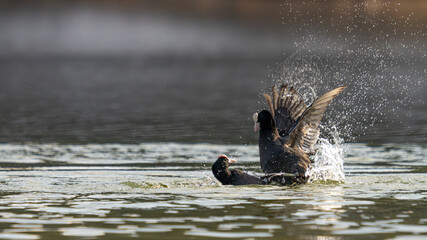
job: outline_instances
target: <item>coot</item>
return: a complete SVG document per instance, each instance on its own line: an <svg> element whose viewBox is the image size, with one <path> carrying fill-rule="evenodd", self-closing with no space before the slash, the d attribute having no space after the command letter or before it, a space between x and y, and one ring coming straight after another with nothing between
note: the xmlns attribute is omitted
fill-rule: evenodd
<svg viewBox="0 0 427 240"><path fill-rule="evenodd" d="M229 164L236 162L236 160L228 158L226 155L220 155L212 167L212 171L215 177L224 185L263 185L266 183L259 178L248 174L240 170L236 169L229 169Z"/></svg>
<svg viewBox="0 0 427 240"><path fill-rule="evenodd" d="M263 94L271 111L263 110L253 115L253 119L255 123L254 130L260 130L259 137L259 142L260 164L262 169L266 174L277 173L284 173L296 176L291 178L287 177L280 180L285 184L290 184L294 182L303 183L309 179L305 174L311 163L309 155L314 153L313 145L317 142L320 132L319 125L329 104L339 93L345 89L345 86L339 87L326 93L315 101L308 108L293 87L289 88L283 84L278 92L273 85L273 97L267 94ZM280 174L271 174L275 178L280 177Z"/></svg>

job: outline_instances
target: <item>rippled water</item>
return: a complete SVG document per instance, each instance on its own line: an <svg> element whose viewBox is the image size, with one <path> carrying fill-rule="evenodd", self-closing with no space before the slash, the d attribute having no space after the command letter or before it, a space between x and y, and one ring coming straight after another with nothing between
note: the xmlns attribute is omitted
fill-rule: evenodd
<svg viewBox="0 0 427 240"><path fill-rule="evenodd" d="M210 166L221 152L239 159L234 167L240 167L254 174L260 174L256 145L165 144L137 144L133 145L113 144L64 145L54 144L0 144L0 189L1 193L0 204L0 239L72 239L83 238L124 239L137 237L147 239L200 239L209 238L284 239L423 239L427 238L426 191L427 173L426 146L390 144L371 146L363 144L345 144L342 149L347 153L344 162L345 182L329 181L318 181L297 187L262 186L220 186L211 173Z"/></svg>

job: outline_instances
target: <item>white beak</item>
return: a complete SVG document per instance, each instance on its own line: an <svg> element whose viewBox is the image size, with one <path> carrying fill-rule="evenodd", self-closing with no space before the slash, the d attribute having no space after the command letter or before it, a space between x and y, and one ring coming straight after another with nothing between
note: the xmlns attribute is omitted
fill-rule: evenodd
<svg viewBox="0 0 427 240"><path fill-rule="evenodd" d="M254 132L257 132L260 128L260 124L259 123L255 123L254 126Z"/></svg>
<svg viewBox="0 0 427 240"><path fill-rule="evenodd" d="M255 124L258 120L258 113L254 113L252 117L252 118Z"/></svg>
<svg viewBox="0 0 427 240"><path fill-rule="evenodd" d="M259 130L260 126L258 122L257 123L258 119L258 113L254 113L252 117L254 122L254 132L257 132Z"/></svg>
<svg viewBox="0 0 427 240"><path fill-rule="evenodd" d="M229 164L234 163L238 161L234 159L228 158L228 162L231 163Z"/></svg>

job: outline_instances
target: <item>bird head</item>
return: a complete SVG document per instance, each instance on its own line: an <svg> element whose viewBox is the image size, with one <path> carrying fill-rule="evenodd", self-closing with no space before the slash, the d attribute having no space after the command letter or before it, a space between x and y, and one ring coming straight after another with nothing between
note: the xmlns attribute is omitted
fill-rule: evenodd
<svg viewBox="0 0 427 240"><path fill-rule="evenodd" d="M253 118L254 124L254 130L255 132L259 130L259 129L268 130L268 129L273 130L275 129L275 123L273 118L270 112L266 110L263 110L258 113L255 113L252 118Z"/></svg>

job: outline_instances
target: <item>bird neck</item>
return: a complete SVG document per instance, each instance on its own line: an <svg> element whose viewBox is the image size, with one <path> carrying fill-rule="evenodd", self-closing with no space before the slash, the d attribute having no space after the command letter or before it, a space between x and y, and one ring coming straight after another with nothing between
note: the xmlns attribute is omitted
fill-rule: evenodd
<svg viewBox="0 0 427 240"><path fill-rule="evenodd" d="M271 128L266 129L262 129L261 127L260 132L260 139L267 139L271 141L276 141L280 136L276 128L270 129Z"/></svg>
<svg viewBox="0 0 427 240"><path fill-rule="evenodd" d="M224 185L230 185L232 182L232 175L231 171L227 168L223 168L219 169L215 169L213 172L215 177Z"/></svg>

